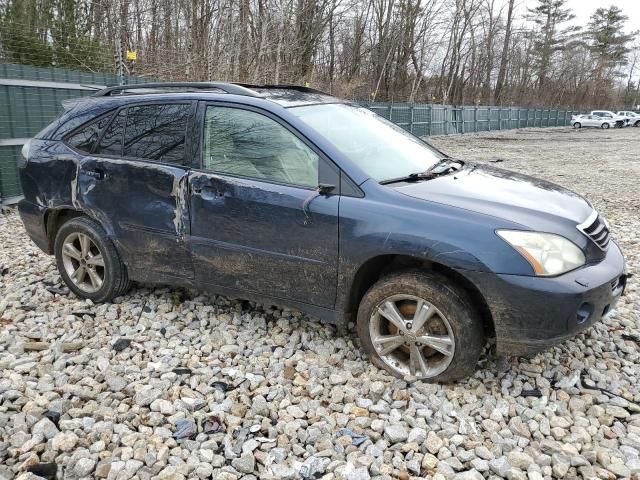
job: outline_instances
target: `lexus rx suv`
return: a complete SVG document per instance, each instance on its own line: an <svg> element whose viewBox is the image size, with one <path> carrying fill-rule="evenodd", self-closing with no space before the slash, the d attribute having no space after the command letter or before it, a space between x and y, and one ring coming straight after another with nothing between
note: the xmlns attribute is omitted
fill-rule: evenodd
<svg viewBox="0 0 640 480"><path fill-rule="evenodd" d="M486 341L493 340L498 354L525 355L566 340L611 313L627 282L622 252L610 237L609 226L587 200L555 184L446 155L424 141L366 109L307 87L242 85L229 83L184 83L109 87L68 106L66 111L24 146L20 174L25 197L18 208L29 236L45 253L54 255L62 278L77 296L103 303L126 293L131 281L186 286L269 304L290 306L343 327L354 320L362 348L376 365L403 379L452 382L473 373Z"/></svg>

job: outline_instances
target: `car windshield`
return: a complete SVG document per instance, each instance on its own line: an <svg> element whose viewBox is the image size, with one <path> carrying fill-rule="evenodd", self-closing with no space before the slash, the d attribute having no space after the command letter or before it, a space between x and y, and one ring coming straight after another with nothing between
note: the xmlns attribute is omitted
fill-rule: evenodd
<svg viewBox="0 0 640 480"><path fill-rule="evenodd" d="M358 166L369 176L378 181L382 181L405 177L412 174L424 172L444 158L440 152L396 125L379 116L366 108L342 104L317 104L290 108L291 112L333 144L341 153Z"/></svg>

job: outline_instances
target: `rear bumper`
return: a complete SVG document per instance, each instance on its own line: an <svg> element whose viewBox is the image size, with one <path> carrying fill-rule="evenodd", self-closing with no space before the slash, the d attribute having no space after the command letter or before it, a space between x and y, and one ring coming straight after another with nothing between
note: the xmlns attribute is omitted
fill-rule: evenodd
<svg viewBox="0 0 640 480"><path fill-rule="evenodd" d="M51 253L48 239L46 231L45 218L45 214L46 208L23 199L18 204L18 211L27 233L34 243L47 254Z"/></svg>
<svg viewBox="0 0 640 480"><path fill-rule="evenodd" d="M618 247L612 240L605 257L600 263L588 265L563 275L553 278L497 274L478 272L467 272L467 276L473 281L485 298L492 314L495 328L497 352L501 354L526 355L541 351L554 344L560 343L586 329L612 312L626 285L625 259Z"/></svg>

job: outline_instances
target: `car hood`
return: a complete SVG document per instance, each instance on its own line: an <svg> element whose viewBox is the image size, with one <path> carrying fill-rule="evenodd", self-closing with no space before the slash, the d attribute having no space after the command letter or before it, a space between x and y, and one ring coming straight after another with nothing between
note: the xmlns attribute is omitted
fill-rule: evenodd
<svg viewBox="0 0 640 480"><path fill-rule="evenodd" d="M573 192L550 182L486 165L466 164L463 169L455 173L420 182L398 184L396 191L409 196L452 206L508 220L530 228L553 232L558 230L557 226L559 222L576 232L575 225L585 221L594 209L587 200Z"/></svg>

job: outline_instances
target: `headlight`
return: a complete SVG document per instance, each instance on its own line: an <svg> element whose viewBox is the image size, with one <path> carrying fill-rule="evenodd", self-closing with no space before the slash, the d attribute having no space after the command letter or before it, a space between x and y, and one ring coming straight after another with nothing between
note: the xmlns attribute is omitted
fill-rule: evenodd
<svg viewBox="0 0 640 480"><path fill-rule="evenodd" d="M520 253L531 265L537 276L549 276L561 274L567 272L585 264L585 257L582 251L573 243L564 237L554 234L528 231L498 230L497 234Z"/></svg>

